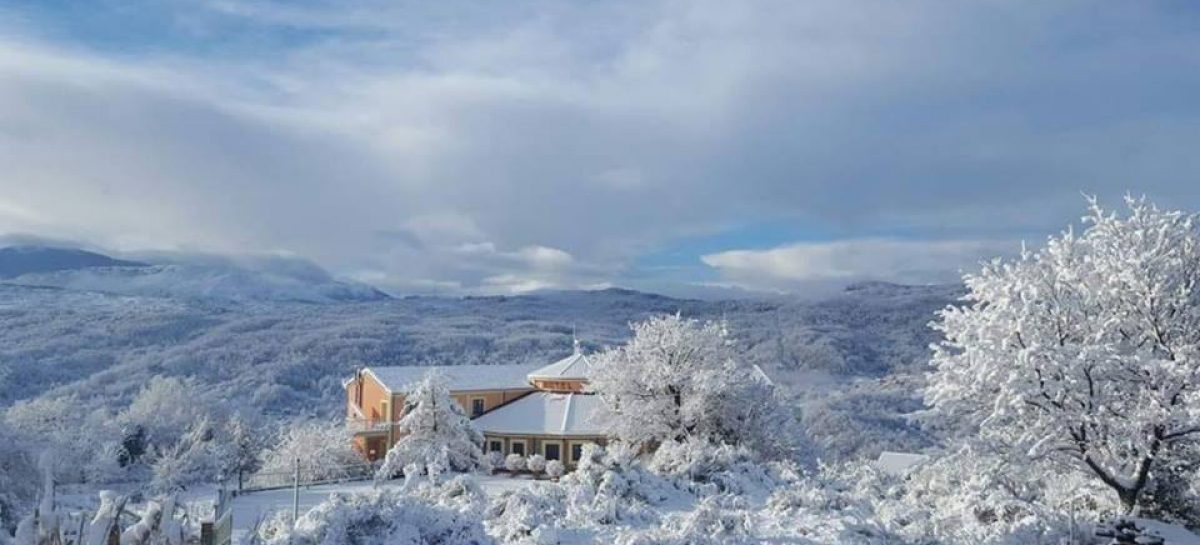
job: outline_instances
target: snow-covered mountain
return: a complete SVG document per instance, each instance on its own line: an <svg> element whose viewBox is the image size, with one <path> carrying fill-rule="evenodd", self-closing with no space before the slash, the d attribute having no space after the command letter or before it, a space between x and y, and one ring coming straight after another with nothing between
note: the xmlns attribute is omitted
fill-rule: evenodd
<svg viewBox="0 0 1200 545"><path fill-rule="evenodd" d="M115 259L101 254L79 249L29 245L0 248L0 278L13 278L28 274L35 274L59 271L77 271L101 267L143 267L145 263Z"/></svg>
<svg viewBox="0 0 1200 545"><path fill-rule="evenodd" d="M164 263L152 264L114 259L104 255L80 250L33 247L0 248L0 278L11 284L130 295L224 301L287 301L317 303L389 299L385 293L364 284L336 280L323 270L305 261L292 259L234 260L223 258L185 256Z"/></svg>
<svg viewBox="0 0 1200 545"><path fill-rule="evenodd" d="M393 299L337 300L313 306L307 298L261 298L260 276L202 276L172 265L133 269L113 268L36 276L50 288L0 283L0 408L23 399L74 396L86 407L123 407L153 375L192 377L202 395L252 406L274 415L337 414L343 406L339 381L361 365L545 363L570 352L573 328L590 351L625 340L629 323L655 314L681 312L686 316L725 320L750 359L763 366L796 393L798 401L814 408L806 416L816 428L858 427L861 442L831 445L842 454L892 445L920 446L925 439L901 414L920 408L920 386L933 334L926 326L936 310L954 301L961 289L955 286L914 287L883 284L860 286L828 299L817 301L698 301L623 290L550 292L508 297L412 297ZM197 293L231 293L242 289L257 295L249 299L193 296ZM207 292L196 286L218 286Z"/></svg>

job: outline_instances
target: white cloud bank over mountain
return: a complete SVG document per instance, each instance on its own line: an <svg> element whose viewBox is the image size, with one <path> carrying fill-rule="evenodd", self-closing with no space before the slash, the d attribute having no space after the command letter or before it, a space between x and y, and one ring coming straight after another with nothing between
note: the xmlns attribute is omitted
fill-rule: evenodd
<svg viewBox="0 0 1200 545"><path fill-rule="evenodd" d="M975 272L982 262L996 257L1015 254L1021 247L1012 242L972 240L926 241L876 239L798 243L765 250L735 250L704 255L701 260L707 265L716 269L726 283L749 289L773 289L788 291L809 287L843 284L866 279L916 284L958 281L963 272Z"/></svg>

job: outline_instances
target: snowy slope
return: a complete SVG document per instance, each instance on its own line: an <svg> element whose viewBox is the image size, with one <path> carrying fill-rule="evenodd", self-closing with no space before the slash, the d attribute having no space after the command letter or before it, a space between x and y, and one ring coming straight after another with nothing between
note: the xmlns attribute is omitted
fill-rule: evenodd
<svg viewBox="0 0 1200 545"><path fill-rule="evenodd" d="M418 297L322 303L192 296L200 283L194 275L187 290L158 283L179 272L157 266L132 282L143 295L121 295L100 280L118 276L128 286L130 273L109 268L87 278L74 274L40 276L54 289L0 284L0 407L34 396L78 395L83 405L121 407L154 375L193 377L205 396L258 407L272 415L337 414L342 408L340 381L361 365L548 364L570 354L573 327L588 351L624 341L629 323L655 314L681 312L687 316L725 320L750 358L797 392L797 402L814 407L806 416L819 434L824 428L839 455L878 454L877 449L914 450L930 441L903 414L920 408L919 392L932 334L926 327L935 310L955 300L959 288L875 285L819 301L695 301L622 290L542 293L515 297ZM861 429L860 440L847 444L836 430Z"/></svg>
<svg viewBox="0 0 1200 545"><path fill-rule="evenodd" d="M140 267L146 264L136 262L114 259L104 255L77 249L25 245L0 248L0 278L12 278L27 274L33 274L60 271L79 270L98 267Z"/></svg>
<svg viewBox="0 0 1200 545"><path fill-rule="evenodd" d="M266 271L257 271L229 266L212 266L172 264L136 267L105 267L21 275L9 281L14 284L43 287L52 287L81 291L93 291L124 295L205 299L228 301L290 301L320 303L343 301L364 301L386 299L387 295L367 285L342 282L327 278L313 279Z"/></svg>

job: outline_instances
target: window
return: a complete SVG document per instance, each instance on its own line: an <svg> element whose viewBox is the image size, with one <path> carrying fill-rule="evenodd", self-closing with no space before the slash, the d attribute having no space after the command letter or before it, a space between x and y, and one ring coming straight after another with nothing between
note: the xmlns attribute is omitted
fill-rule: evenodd
<svg viewBox="0 0 1200 545"><path fill-rule="evenodd" d="M502 441L493 440L489 442L489 452L503 452L503 445Z"/></svg>
<svg viewBox="0 0 1200 545"><path fill-rule="evenodd" d="M475 398L471 400L471 411L472 417L476 417L482 415L485 409L485 402L484 398Z"/></svg>
<svg viewBox="0 0 1200 545"><path fill-rule="evenodd" d="M517 454L523 456L526 454L525 443L523 440L512 440L510 447L511 454Z"/></svg>
<svg viewBox="0 0 1200 545"><path fill-rule="evenodd" d="M548 460L560 460L561 458L560 445L556 443L546 443L543 445L544 451L544 457Z"/></svg>
<svg viewBox="0 0 1200 545"><path fill-rule="evenodd" d="M573 443L570 445L571 453L571 462L578 462L582 456L582 443Z"/></svg>

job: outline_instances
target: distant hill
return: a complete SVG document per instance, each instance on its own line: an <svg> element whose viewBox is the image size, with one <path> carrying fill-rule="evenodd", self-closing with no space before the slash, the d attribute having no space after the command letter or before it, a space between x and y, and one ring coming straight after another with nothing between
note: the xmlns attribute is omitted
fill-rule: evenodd
<svg viewBox="0 0 1200 545"><path fill-rule="evenodd" d="M12 284L124 295L194 299L218 301L264 301L320 303L381 300L391 298L381 291L365 284L335 280L326 271L307 261L281 258L238 261L215 258L178 259L172 263L154 264L122 260L83 250L30 246L19 246L0 249L0 279Z"/></svg>
<svg viewBox="0 0 1200 545"><path fill-rule="evenodd" d="M929 357L928 344L937 338L927 326L937 310L957 300L962 286L862 285L820 301L764 300L687 300L621 289L545 292L526 295L485 297L323 298L318 305L295 294L313 295L318 276L279 292L279 283L257 284L264 276L217 273L216 279L160 265L136 269L108 268L37 276L55 290L0 282L0 409L23 398L76 396L82 410L123 407L153 375L188 377L197 382L199 396L209 396L231 406L251 406L278 417L305 415L336 416L344 407L340 381L361 365L548 363L569 353L573 330L590 352L625 341L630 323L657 314L681 312L684 316L726 321L748 361L759 364L794 394L816 439L836 457L877 454L878 449L915 450L931 442L904 414L921 409L921 390ZM199 286L213 287L208 296L198 298ZM231 298L238 292L254 297Z"/></svg>
<svg viewBox="0 0 1200 545"><path fill-rule="evenodd" d="M98 253L77 249L48 247L44 246L12 246L0 249L0 278L13 278L27 274L77 270L102 267L145 267L145 263L115 259Z"/></svg>

